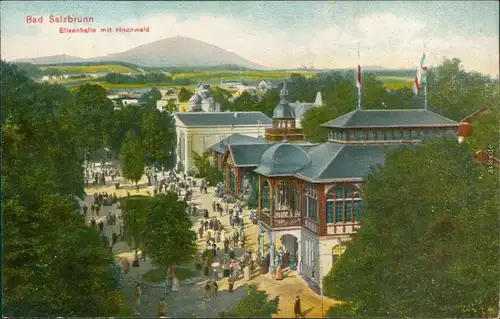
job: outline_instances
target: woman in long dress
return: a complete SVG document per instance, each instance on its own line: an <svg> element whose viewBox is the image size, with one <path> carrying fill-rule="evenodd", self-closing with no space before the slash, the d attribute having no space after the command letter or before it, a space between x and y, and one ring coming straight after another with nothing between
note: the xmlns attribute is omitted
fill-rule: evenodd
<svg viewBox="0 0 500 319"><path fill-rule="evenodd" d="M172 291L174 292L178 292L180 287L179 281L175 275L174 274L172 281Z"/></svg>

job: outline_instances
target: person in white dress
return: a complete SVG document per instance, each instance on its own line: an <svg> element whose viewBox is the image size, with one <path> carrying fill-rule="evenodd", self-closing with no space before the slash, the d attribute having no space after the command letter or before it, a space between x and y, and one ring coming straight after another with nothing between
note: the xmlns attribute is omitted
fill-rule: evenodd
<svg viewBox="0 0 500 319"><path fill-rule="evenodd" d="M244 280L247 281L249 281L251 279L250 276L250 268L247 264L243 269Z"/></svg>
<svg viewBox="0 0 500 319"><path fill-rule="evenodd" d="M180 285L178 280L176 276L173 276L172 283L172 292L177 292L179 291L179 287Z"/></svg>

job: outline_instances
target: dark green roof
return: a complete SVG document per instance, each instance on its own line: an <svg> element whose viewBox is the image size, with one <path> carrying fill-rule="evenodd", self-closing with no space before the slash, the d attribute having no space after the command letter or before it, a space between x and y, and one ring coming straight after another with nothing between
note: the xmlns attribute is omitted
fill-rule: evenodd
<svg viewBox="0 0 500 319"><path fill-rule="evenodd" d="M256 167L260 164L262 156L267 149L271 147L272 144L268 143L263 143L259 144L253 143L255 144L230 144L229 146L233 159L235 167Z"/></svg>
<svg viewBox="0 0 500 319"><path fill-rule="evenodd" d="M355 128L378 127L415 127L438 126L458 126L458 123L452 120L430 111L422 109L410 109L408 110L356 110L337 118L322 125L323 127L336 128Z"/></svg>
<svg viewBox="0 0 500 319"><path fill-rule="evenodd" d="M267 176L273 176L294 173L298 171L310 163L311 160L306 151L296 145L288 143L275 143L265 151L261 158L260 164L254 172Z"/></svg>
<svg viewBox="0 0 500 319"><path fill-rule="evenodd" d="M324 180L350 178L364 178L371 170L371 168L384 164L385 158L387 152L401 146L402 145L390 145L344 145L342 148L323 171L318 175L317 180Z"/></svg>
<svg viewBox="0 0 500 319"><path fill-rule="evenodd" d="M186 126L191 127L221 126L225 126L258 125L268 125L272 124L272 120L261 112L182 112L174 114L180 122Z"/></svg>
<svg viewBox="0 0 500 319"><path fill-rule="evenodd" d="M209 150L213 150L217 152L218 153L223 154L227 148L229 144L257 144L268 143L263 139L237 133L233 133L233 134L225 138L211 146L206 149Z"/></svg>

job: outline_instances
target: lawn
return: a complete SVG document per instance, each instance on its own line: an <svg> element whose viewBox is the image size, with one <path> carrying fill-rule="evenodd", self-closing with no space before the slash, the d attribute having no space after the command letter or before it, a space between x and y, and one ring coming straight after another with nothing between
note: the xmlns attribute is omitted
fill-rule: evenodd
<svg viewBox="0 0 500 319"><path fill-rule="evenodd" d="M397 90L405 87L410 88L412 88L413 84L413 80L412 78L400 77L379 77L380 80L383 81L385 87L391 90Z"/></svg>
<svg viewBox="0 0 500 319"><path fill-rule="evenodd" d="M150 270L143 275L143 280L149 283L157 283L164 282L166 278L166 270L163 268L158 268ZM196 276L201 273L198 271L185 268L175 268L174 272L176 277L180 281L188 279Z"/></svg>
<svg viewBox="0 0 500 319"><path fill-rule="evenodd" d="M136 73L137 71L131 68L120 65L114 64L108 65L98 65L76 66L66 65L50 66L46 66L40 67L41 70L54 69L59 70L64 73L76 74L85 73L99 73L103 72L120 73Z"/></svg>
<svg viewBox="0 0 500 319"><path fill-rule="evenodd" d="M207 71L205 72L192 72L178 73L173 75L173 79L189 79L194 80L198 82L215 82L219 83L222 78L227 81L232 80L237 80L241 79L249 81L257 81L267 79L271 80L274 79L283 79L289 77L293 73L297 72L285 71L241 71L243 72L235 71ZM316 72L300 72L306 77L310 77L316 74Z"/></svg>

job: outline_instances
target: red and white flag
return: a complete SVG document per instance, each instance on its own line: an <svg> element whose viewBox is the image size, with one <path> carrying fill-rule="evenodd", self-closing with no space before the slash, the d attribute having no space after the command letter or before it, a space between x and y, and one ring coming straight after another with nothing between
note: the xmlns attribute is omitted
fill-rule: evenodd
<svg viewBox="0 0 500 319"><path fill-rule="evenodd" d="M414 80L413 88L413 92L417 95L423 81L425 81L425 72L426 72L428 68L426 64L426 57L424 52L419 66L417 69L417 73L416 76ZM422 76L422 71L424 74L424 79Z"/></svg>
<svg viewBox="0 0 500 319"><path fill-rule="evenodd" d="M357 73L356 84L357 88L361 88L361 67L358 63L357 69Z"/></svg>

